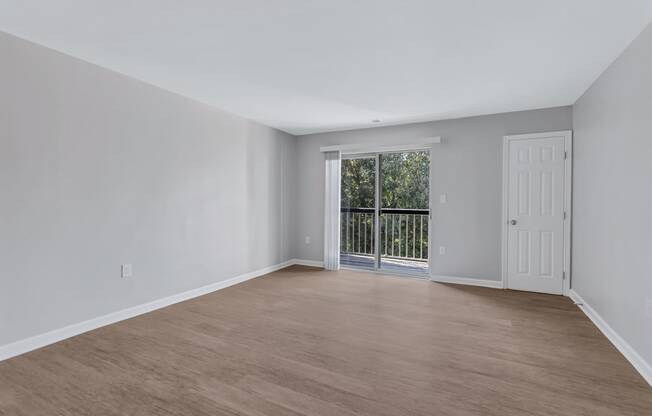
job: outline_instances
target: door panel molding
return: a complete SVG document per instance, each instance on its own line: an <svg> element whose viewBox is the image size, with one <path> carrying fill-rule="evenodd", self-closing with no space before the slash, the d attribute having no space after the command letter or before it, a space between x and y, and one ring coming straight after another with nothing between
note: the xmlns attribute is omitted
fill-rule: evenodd
<svg viewBox="0 0 652 416"><path fill-rule="evenodd" d="M501 278L503 288L509 288L509 249L510 243L509 236L510 220L509 216L510 168L510 145L516 142L527 140L563 138L564 147L563 158L564 156L563 205L564 216L563 223L563 269L562 294L568 296L571 286L571 262L572 192L572 130L513 135L503 136L503 179L502 220L501 224L502 236ZM518 151L516 160L520 164L528 164L533 161L531 151ZM542 257L548 260L551 253L542 250L548 248L548 240L536 234L537 242L546 243L537 245L541 251ZM533 179L537 181L536 186L539 192L547 191L552 184L547 182L552 178L539 178ZM539 149L542 162L555 157L553 150L543 147ZM540 208L547 213L548 209L551 208L552 201L542 199ZM531 209L531 201L519 200L518 208L524 208L526 204ZM550 266L541 264L535 267L547 272ZM530 180L528 186L534 185Z"/></svg>

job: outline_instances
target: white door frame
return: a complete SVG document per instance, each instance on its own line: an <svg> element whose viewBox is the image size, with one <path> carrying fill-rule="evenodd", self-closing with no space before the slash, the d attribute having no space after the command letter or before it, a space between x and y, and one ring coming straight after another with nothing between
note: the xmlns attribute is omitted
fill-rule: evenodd
<svg viewBox="0 0 652 416"><path fill-rule="evenodd" d="M537 139L555 137L564 137L565 162L564 177L564 209L565 215L564 226L563 295L568 296L571 285L571 237L572 215L572 141L573 134L571 130L559 131L527 134L509 135L503 137L503 173L502 224L501 228L502 232L502 247L501 274L503 288L508 288L508 229L509 213L508 209L509 205L509 144L514 141L532 139Z"/></svg>

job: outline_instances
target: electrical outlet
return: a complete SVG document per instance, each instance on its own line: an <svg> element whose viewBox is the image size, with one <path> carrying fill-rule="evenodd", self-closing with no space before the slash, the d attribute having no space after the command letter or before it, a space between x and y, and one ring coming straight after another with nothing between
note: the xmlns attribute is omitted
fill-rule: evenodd
<svg viewBox="0 0 652 416"><path fill-rule="evenodd" d="M305 236L305 244L308 245L311 243L311 239L310 236Z"/></svg>
<svg viewBox="0 0 652 416"><path fill-rule="evenodd" d="M132 275L132 265L130 264L122 264L121 269L121 277L124 278L131 277Z"/></svg>
<svg viewBox="0 0 652 416"><path fill-rule="evenodd" d="M441 255L445 255L446 253L446 247L444 246L440 246L439 249L439 254Z"/></svg>

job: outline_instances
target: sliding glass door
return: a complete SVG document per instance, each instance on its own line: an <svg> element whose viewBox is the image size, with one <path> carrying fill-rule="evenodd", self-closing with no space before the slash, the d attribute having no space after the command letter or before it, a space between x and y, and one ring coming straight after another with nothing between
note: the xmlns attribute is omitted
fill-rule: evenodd
<svg viewBox="0 0 652 416"><path fill-rule="evenodd" d="M381 153L343 157L342 163L341 250L341 266L427 277L428 271L430 218L429 203L429 185L430 159L428 151L411 151L405 152Z"/></svg>
<svg viewBox="0 0 652 416"><path fill-rule="evenodd" d="M428 271L429 235L429 182L430 160L428 151L406 152L384 154L380 155L380 186L381 190L380 205L380 259L379 266L381 270L422 275L427 275Z"/></svg>
<svg viewBox="0 0 652 416"><path fill-rule="evenodd" d="M341 210L340 219L341 227L340 238L341 246L340 261L342 265L372 270L376 270L376 222L377 176L378 156L364 156L343 158L341 168Z"/></svg>

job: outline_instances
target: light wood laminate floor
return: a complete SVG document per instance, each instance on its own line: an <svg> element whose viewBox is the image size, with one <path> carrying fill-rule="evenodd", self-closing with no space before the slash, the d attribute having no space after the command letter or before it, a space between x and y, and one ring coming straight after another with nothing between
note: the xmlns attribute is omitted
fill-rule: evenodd
<svg viewBox="0 0 652 416"><path fill-rule="evenodd" d="M562 297L451 285L351 271L331 272L296 266L218 292L99 329L0 363L0 414L16 416L63 415L284 415L382 416L421 415L574 415L652 415L652 389L570 300Z"/></svg>

